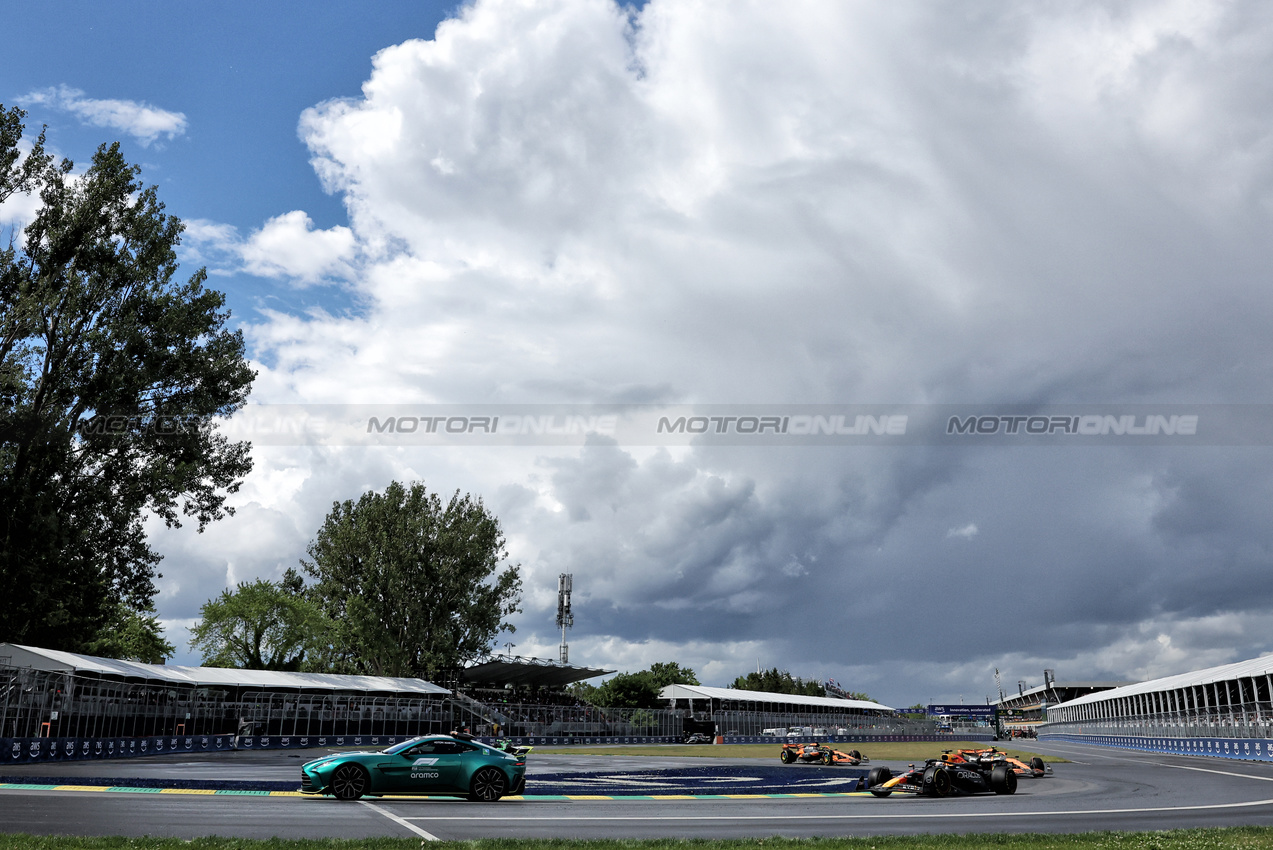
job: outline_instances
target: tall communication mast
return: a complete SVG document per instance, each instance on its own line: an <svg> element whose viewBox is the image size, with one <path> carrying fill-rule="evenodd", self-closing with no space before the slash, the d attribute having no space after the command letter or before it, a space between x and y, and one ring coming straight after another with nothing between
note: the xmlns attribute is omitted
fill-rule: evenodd
<svg viewBox="0 0 1273 850"><path fill-rule="evenodd" d="M556 624L562 631L562 636L560 648L560 661L568 664L568 647L566 639L566 630L573 626L573 616L571 608L572 574L561 573L559 577L558 607L556 618Z"/></svg>

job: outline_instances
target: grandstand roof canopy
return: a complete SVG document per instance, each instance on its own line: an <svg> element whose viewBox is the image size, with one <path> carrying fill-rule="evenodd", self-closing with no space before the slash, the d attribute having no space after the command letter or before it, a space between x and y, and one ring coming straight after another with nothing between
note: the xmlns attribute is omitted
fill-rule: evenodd
<svg viewBox="0 0 1273 850"><path fill-rule="evenodd" d="M1098 682L1094 681L1054 682L1049 685L1039 685L1017 693L1009 693L997 704L1003 707L1019 707L1023 705L1036 704L1050 696L1058 697L1056 705L1065 700L1076 698L1076 694L1085 695L1090 692L1105 691L1134 683L1129 681Z"/></svg>
<svg viewBox="0 0 1273 850"><path fill-rule="evenodd" d="M258 687L267 690L321 690L328 691L428 695L450 694L449 690L421 679L290 672L147 664L4 643L0 643L0 660L16 667L29 667L37 670L99 676L104 678L200 686Z"/></svg>
<svg viewBox="0 0 1273 850"><path fill-rule="evenodd" d="M753 702L818 707L868 710L890 712L895 711L890 707L871 701L774 693L727 688L675 684L664 687L660 693L661 699L709 699Z"/></svg>
<svg viewBox="0 0 1273 850"><path fill-rule="evenodd" d="M1258 658L1145 681L1091 694L1063 703L1058 706L1073 706L1130 696L1167 691L1255 676L1264 676L1273 673L1273 655L1267 655Z"/></svg>
<svg viewBox="0 0 1273 850"><path fill-rule="evenodd" d="M494 656L461 671L461 677L464 681L476 684L483 684L543 687L563 687L571 683L611 673L616 671L596 668L579 667L550 660L517 656Z"/></svg>

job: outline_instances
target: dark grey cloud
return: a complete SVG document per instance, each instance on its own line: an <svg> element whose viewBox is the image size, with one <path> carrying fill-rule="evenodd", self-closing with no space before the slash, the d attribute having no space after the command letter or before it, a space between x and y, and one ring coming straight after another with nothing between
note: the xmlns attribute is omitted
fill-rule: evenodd
<svg viewBox="0 0 1273 850"><path fill-rule="evenodd" d="M351 284L367 307L358 317L273 317L247 330L263 364L259 400L323 402L570 402L1094 404L1270 402L1273 147L1268 144L1273 13L1263 4L1076 3L1028 10L945 6L712 8L652 1L632 17L603 0L569 0L527 8L491 0L465 8L430 41L410 41L379 53L361 99L318 105L301 122L321 177L346 200L358 263ZM675 658L719 685L759 663L837 679L895 704L989 693L995 672L1037 683L1048 666L1062 679L1131 678L1170 673L1270 651L1269 634L1269 448L642 448L598 440L580 449L318 450L265 459L249 490L276 527L245 561L266 573L293 557L332 501L406 477L483 494L500 513L528 580L517 651L553 655L556 574L575 573L574 660L631 669ZM234 548L186 557L208 574L225 574Z"/></svg>

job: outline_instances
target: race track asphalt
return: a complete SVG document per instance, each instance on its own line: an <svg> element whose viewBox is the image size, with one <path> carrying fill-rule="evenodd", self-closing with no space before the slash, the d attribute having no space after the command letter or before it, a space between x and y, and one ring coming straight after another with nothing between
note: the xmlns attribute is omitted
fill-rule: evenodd
<svg viewBox="0 0 1273 850"><path fill-rule="evenodd" d="M373 798L354 803L243 791L237 794L157 788L128 792L0 787L0 830L35 834L280 837L365 837L378 835L446 839L494 837L590 838L803 836L1013 832L1072 832L1273 824L1273 764L1139 753L1066 743L1032 742L1031 749L1070 758L1050 778L1021 780L1017 795L930 799L896 795L886 799L838 791L848 776L837 768L775 767L778 760L678 758L671 746L667 757L602 758L568 755L530 755L527 799L480 805L459 800ZM17 777L38 788L102 778L159 784L196 778L221 785L295 783L301 759L294 753L273 751L200 758L156 758L109 762L71 762L6 768L6 783ZM785 771L797 793L833 792L825 796L775 796L743 790L749 777L765 785ZM571 798L535 799L538 782L551 780ZM686 792L712 795L684 799Z"/></svg>

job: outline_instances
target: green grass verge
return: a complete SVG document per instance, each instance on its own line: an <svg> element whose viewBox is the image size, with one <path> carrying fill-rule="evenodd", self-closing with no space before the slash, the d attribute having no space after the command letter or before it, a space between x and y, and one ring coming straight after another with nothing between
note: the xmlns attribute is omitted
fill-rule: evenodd
<svg viewBox="0 0 1273 850"><path fill-rule="evenodd" d="M781 749L781 743L769 744L687 745L670 744L666 745L543 747L535 747L532 754L556 754L622 756L659 756L733 758L772 758L777 762ZM835 748L843 750L856 749L875 761L892 761L917 762L936 757L945 749L982 748L988 746L981 742L955 741L935 742L895 742L830 744ZM1003 752L1026 761L1038 754L1023 750L999 747ZM1061 757L1042 755L1044 762L1061 763L1067 761Z"/></svg>
<svg viewBox="0 0 1273 850"><path fill-rule="evenodd" d="M805 839L771 838L728 840L682 839L646 840L570 840L492 839L472 841L428 843L424 847L449 847L467 850L758 850L938 850L979 850L983 848L1020 848L1024 850L1247 850L1251 848L1273 848L1273 828L1253 827L1224 828L1122 833L1086 833L1071 835L1024 834L1014 835L988 834L899 837L856 837ZM347 840L257 840L209 837L188 841L172 838L89 838L57 836L0 835L0 850L419 850L423 843L417 838L378 838Z"/></svg>

